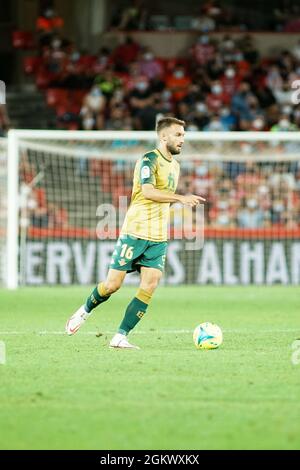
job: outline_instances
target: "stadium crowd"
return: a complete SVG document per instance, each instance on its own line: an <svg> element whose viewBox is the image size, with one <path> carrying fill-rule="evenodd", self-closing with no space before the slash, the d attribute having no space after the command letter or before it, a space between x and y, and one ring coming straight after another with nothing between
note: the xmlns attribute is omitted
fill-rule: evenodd
<svg viewBox="0 0 300 470"><path fill-rule="evenodd" d="M300 125L300 106L292 104L292 83L300 77L300 40L289 50L281 50L275 58L261 57L250 34L246 33L237 39L226 33L220 41L206 33L200 34L195 43L186 53L184 58L165 59L155 56L151 49L136 43L129 35L113 51L103 46L95 56L81 52L73 42L63 39L56 29L55 33L44 35L40 44L39 57L26 57L25 70L34 74L37 86L46 90L47 103L56 109L59 127L74 129L150 130L154 128L157 115L175 115L187 122L187 130L222 131L240 130L245 131L296 131Z"/></svg>

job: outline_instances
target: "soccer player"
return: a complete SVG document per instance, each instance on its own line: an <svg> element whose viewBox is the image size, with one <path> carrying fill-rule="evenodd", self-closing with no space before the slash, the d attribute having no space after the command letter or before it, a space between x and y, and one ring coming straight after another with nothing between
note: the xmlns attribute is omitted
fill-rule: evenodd
<svg viewBox="0 0 300 470"><path fill-rule="evenodd" d="M139 271L141 280L138 291L127 307L124 317L117 332L108 345L113 348L140 349L129 342L127 336L145 314L154 292L163 273L167 247L167 235L170 203L178 202L193 207L206 200L196 195L180 195L175 193L178 181L180 167L178 162L172 156L180 154L184 139L184 121L171 117L165 117L157 122L157 132L159 140L159 146L146 154L138 160L135 167L131 203L127 212L112 258L106 279L95 288L86 301L71 317L66 324L66 330L69 335L75 334L80 327L91 314L93 309L108 300L112 294L121 287L127 272Z"/></svg>

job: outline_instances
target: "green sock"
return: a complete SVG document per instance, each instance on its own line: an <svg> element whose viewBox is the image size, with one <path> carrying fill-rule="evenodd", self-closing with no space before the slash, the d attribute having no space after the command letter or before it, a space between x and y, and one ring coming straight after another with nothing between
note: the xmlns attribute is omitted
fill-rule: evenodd
<svg viewBox="0 0 300 470"><path fill-rule="evenodd" d="M123 319L118 330L119 333L127 335L136 325L139 322L146 312L149 303L151 298L151 294L146 291L139 289L136 295L130 303L127 308Z"/></svg>
<svg viewBox="0 0 300 470"><path fill-rule="evenodd" d="M85 309L88 313L92 311L95 307L109 299L110 295L108 295L103 283L100 283L92 292L90 296L87 299L84 307Z"/></svg>

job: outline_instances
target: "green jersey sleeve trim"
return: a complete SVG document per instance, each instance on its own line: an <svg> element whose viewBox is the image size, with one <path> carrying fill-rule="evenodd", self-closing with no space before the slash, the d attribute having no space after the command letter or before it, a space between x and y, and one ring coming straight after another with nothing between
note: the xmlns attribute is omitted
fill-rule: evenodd
<svg viewBox="0 0 300 470"><path fill-rule="evenodd" d="M140 180L141 184L153 184L155 187L156 181L156 167L157 155L154 151L146 153L143 157L142 157L140 169Z"/></svg>

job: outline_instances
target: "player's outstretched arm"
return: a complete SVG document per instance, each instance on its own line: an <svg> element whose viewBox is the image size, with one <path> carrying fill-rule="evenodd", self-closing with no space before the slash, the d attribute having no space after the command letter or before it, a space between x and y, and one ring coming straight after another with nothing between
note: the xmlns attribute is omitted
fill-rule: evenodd
<svg viewBox="0 0 300 470"><path fill-rule="evenodd" d="M142 191L145 198L151 200L155 202L164 202L169 203L178 202L192 207L197 205L201 203L201 202L205 202L205 199L200 196L194 195L181 195L177 194L167 193L156 188L151 184L142 184Z"/></svg>

